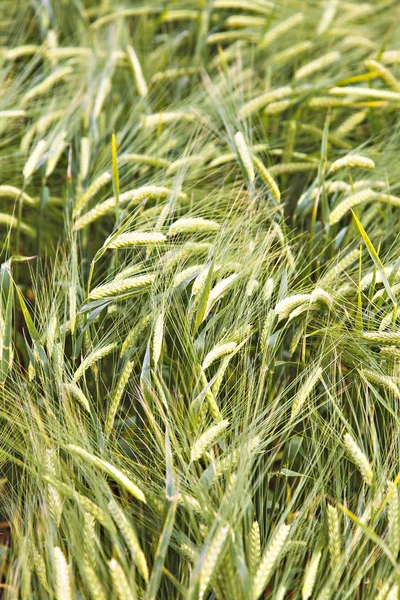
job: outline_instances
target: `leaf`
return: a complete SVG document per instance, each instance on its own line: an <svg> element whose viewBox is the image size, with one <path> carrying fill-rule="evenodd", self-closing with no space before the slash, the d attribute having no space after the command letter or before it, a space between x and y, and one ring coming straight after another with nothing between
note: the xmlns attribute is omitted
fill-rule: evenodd
<svg viewBox="0 0 400 600"><path fill-rule="evenodd" d="M173 469L173 456L167 427L165 437L165 446L166 468L166 498L172 502L176 494L176 487Z"/></svg>
<svg viewBox="0 0 400 600"><path fill-rule="evenodd" d="M304 474L302 473L296 472L286 468L282 468L279 472L279 474L280 474L287 477L304 477Z"/></svg>
<svg viewBox="0 0 400 600"><path fill-rule="evenodd" d="M323 135L321 145L321 152L318 171L318 177L317 175L318 183L317 192L312 212L310 228L310 238L309 249L311 257L314 251L314 242L316 223L318 209L320 197L322 191L322 199L325 200L325 205L322 210L325 219L328 224L330 219L326 219L329 213L329 208L327 202L326 194L323 186L325 175L327 160L328 141L330 121L330 110L329 108L325 121ZM310 263L310 269L312 266L312 260Z"/></svg>
<svg viewBox="0 0 400 600"><path fill-rule="evenodd" d="M388 547L384 541L374 532L372 528L367 525L357 517L357 516L344 506L338 502L338 508L348 516L356 525L360 527L370 540L374 542L378 546L379 546L392 564L395 570L399 573L400 569L393 555Z"/></svg>
<svg viewBox="0 0 400 600"><path fill-rule="evenodd" d="M167 501L168 511L165 519L163 529L159 541L148 586L146 600L156 600L157 594L160 584L163 571L163 566L173 530L178 499L178 494L175 495L172 501Z"/></svg>
<svg viewBox="0 0 400 600"><path fill-rule="evenodd" d="M12 321L13 299L13 287L10 282L7 299L4 323L4 332L2 337L0 340L0 355L1 359L0 368L0 384L4 384L8 374L11 364L11 337Z"/></svg>
<svg viewBox="0 0 400 600"><path fill-rule="evenodd" d="M113 189L116 200L116 219L118 223L119 217L119 203L120 191L119 178L117 158L117 150L116 137L114 131L112 134L112 177Z"/></svg>
<svg viewBox="0 0 400 600"><path fill-rule="evenodd" d="M355 214L353 210L351 210L354 219L369 253L376 267L381 274L382 280L384 284L386 290L395 307L396 307L397 303L387 279L384 272L384 268L379 256L366 232L361 223Z"/></svg>
<svg viewBox="0 0 400 600"><path fill-rule="evenodd" d="M24 299L18 287L14 282L21 308L28 331L33 342L40 346L41 346L40 336L35 326L28 309Z"/></svg>
<svg viewBox="0 0 400 600"><path fill-rule="evenodd" d="M359 264L359 268L358 291L358 304L356 316L355 328L360 334L363 329L362 306L362 292L361 288L362 268L362 248L360 245Z"/></svg>

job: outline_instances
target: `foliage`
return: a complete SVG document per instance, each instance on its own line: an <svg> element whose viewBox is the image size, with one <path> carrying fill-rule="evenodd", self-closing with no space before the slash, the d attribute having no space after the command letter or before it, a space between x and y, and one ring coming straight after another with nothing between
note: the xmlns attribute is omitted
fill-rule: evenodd
<svg viewBox="0 0 400 600"><path fill-rule="evenodd" d="M162 599L179 598L211 600L397 598L400 548L399 464L400 337L398 326L400 199L398 110L400 106L400 12L397 0L365 2L338 0L207 0L126 2L66 0L19 2L1 0L0 193L1 262L0 325L0 428L2 473L0 511L11 527L10 545L1 548L4 598Z"/></svg>

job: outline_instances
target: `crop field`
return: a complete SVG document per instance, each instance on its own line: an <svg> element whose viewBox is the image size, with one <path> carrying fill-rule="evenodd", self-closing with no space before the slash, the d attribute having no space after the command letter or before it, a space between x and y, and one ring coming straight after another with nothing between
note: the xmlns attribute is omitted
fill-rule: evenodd
<svg viewBox="0 0 400 600"><path fill-rule="evenodd" d="M0 0L0 597L9 600L392 600L400 599L400 312L400 0Z"/></svg>

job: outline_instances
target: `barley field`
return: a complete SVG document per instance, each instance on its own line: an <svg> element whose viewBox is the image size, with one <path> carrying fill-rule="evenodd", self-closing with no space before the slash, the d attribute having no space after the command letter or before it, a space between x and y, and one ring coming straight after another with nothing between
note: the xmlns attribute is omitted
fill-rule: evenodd
<svg viewBox="0 0 400 600"><path fill-rule="evenodd" d="M397 600L400 596L400 333L398 307L400 285L400 3L393 0L0 0L0 596L7 600Z"/></svg>

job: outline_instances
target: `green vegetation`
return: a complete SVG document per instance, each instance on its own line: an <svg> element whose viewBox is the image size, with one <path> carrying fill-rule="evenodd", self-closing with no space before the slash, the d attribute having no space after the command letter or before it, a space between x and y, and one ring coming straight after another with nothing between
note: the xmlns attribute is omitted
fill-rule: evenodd
<svg viewBox="0 0 400 600"><path fill-rule="evenodd" d="M164 599L217 600L397 599L400 564L399 458L400 338L397 304L400 289L399 214L400 7L397 0L142 0L0 0L0 230L1 234L0 307L0 520L10 523L9 541L0 546L3 598L158 600Z"/></svg>

